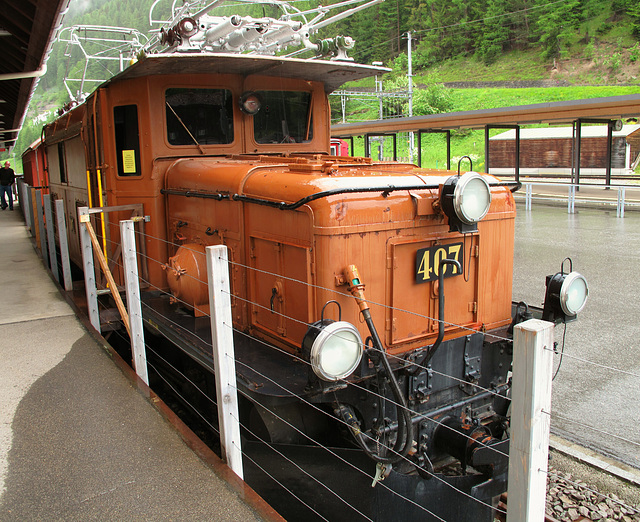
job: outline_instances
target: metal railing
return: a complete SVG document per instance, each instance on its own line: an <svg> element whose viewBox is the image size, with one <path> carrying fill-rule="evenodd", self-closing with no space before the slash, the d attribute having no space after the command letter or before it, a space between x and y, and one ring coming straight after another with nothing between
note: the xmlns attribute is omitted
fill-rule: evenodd
<svg viewBox="0 0 640 522"><path fill-rule="evenodd" d="M542 181L527 181L522 183L524 191L525 210L531 210L534 197L533 186L552 187L562 187L566 188L567 208L567 212L571 214L575 213L575 201L581 199L585 202L603 204L616 205L616 217L624 217L626 207L631 207L640 206L640 202L631 201L627 201L626 196L626 190L630 186L616 185L602 185L548 182ZM589 197L579 198L579 192L580 188L600 189L605 190L616 191L616 197L612 197L593 198ZM561 199L565 197L561 192L552 194L538 195L537 198L546 200Z"/></svg>

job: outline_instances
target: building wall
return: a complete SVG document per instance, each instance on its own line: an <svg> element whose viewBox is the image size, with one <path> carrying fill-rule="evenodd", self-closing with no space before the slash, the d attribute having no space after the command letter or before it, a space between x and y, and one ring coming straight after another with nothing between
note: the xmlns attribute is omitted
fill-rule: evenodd
<svg viewBox="0 0 640 522"><path fill-rule="evenodd" d="M640 130L638 130L627 136L627 142L630 148L630 162L633 163L637 159L640 154Z"/></svg>
<svg viewBox="0 0 640 522"><path fill-rule="evenodd" d="M528 139L520 141L520 168L570 168L572 164L572 139L556 138L554 139ZM606 162L607 142L606 138L582 138L581 143L581 168L606 168ZM489 167L495 168L515 167L515 140L489 140ZM625 138L614 138L612 145L612 168L625 168ZM636 150L640 150L640 134L638 132ZM632 153L632 159L636 157Z"/></svg>

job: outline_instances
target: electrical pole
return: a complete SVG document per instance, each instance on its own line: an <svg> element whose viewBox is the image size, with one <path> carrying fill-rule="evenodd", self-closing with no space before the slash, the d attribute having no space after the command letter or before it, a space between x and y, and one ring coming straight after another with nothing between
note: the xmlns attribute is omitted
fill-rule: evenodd
<svg viewBox="0 0 640 522"><path fill-rule="evenodd" d="M408 40L408 86L409 108L409 116L412 117L413 115L413 102L412 73L412 36L410 30L407 34ZM409 136L409 161L412 162L414 161L414 133L410 131Z"/></svg>

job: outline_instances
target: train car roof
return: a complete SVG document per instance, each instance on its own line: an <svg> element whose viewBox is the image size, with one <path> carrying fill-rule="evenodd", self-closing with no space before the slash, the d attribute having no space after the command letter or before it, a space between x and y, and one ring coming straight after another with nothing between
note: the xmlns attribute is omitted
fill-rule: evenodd
<svg viewBox="0 0 640 522"><path fill-rule="evenodd" d="M302 59L257 55L241 54L212 53L181 54L149 54L109 80L105 84L122 80L152 75L171 74L240 74L244 76L260 75L291 78L305 80L323 82L327 93L332 92L346 82L389 72L388 68L345 62L310 59Z"/></svg>

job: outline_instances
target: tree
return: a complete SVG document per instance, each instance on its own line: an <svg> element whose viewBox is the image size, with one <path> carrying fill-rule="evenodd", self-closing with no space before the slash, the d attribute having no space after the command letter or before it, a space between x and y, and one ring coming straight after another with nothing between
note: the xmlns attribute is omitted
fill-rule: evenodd
<svg viewBox="0 0 640 522"><path fill-rule="evenodd" d="M507 18L507 4L506 0L489 0L487 8L486 17L483 23L484 30L477 53L480 59L487 65L494 63L503 51L509 39L510 31Z"/></svg>
<svg viewBox="0 0 640 522"><path fill-rule="evenodd" d="M579 0L569 0L551 5L547 4L547 0L540 0L541 5L546 5L545 11L538 17L537 26L539 37L539 42L543 48L543 57L550 58L560 56L563 50L562 45L573 33L579 22L580 11L579 13L580 4Z"/></svg>

